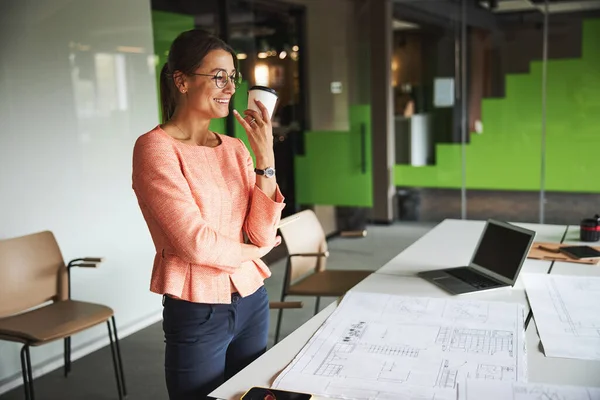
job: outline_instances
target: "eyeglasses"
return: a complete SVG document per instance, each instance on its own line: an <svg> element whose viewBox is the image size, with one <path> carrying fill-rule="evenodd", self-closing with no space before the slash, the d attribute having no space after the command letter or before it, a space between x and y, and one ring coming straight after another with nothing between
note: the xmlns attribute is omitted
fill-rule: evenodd
<svg viewBox="0 0 600 400"><path fill-rule="evenodd" d="M241 73L238 71L233 72L231 75L227 75L227 72L224 70L220 70L213 75L209 74L193 73L188 74L190 75L207 76L214 80L216 87L221 89L226 87L230 80L234 85L236 89L237 89L241 83L242 79Z"/></svg>

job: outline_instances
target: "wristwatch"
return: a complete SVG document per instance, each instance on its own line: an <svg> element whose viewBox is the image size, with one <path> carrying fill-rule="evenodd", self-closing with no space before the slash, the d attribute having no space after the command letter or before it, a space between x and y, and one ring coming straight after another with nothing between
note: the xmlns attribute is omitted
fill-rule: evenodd
<svg viewBox="0 0 600 400"><path fill-rule="evenodd" d="M255 168L254 170L257 175L259 175L263 176L267 178L273 178L271 177L275 176L275 169L271 167L266 167L268 168L262 169Z"/></svg>

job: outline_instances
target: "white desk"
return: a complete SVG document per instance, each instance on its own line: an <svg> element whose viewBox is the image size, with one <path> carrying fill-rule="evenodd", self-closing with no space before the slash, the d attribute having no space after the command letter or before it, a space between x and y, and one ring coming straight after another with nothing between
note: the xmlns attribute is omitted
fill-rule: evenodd
<svg viewBox="0 0 600 400"><path fill-rule="evenodd" d="M436 286L413 275L419 271L456 265L464 265L469 262L475 246L484 226L484 221L446 220L437 226L399 255L373 274L357 285L353 290L368 292L434 297L448 297L452 296ZM254 362L213 392L211 396L221 399L239 399L242 394L252 386L270 386L276 377L292 360L335 309L337 303L333 303L296 330ZM518 280L514 288L507 288L465 295L480 300L519 302L529 309L522 283ZM561 242L567 226L527 224L518 224L537 231L536 240ZM548 261L536 260L526 260L522 271L534 273L547 273L552 263Z"/></svg>
<svg viewBox="0 0 600 400"><path fill-rule="evenodd" d="M449 219L442 222L382 267L376 273L399 275L414 275L418 272L455 266L468 265L472 257L475 248L485 225L485 221L455 220ZM561 242L567 227L562 225L546 225L522 223L515 223L519 226L536 231L536 241ZM549 268L550 264L546 261L536 260L527 260L522 272L540 272L545 268Z"/></svg>
<svg viewBox="0 0 600 400"><path fill-rule="evenodd" d="M570 225L567 230L567 232L563 241L563 242L567 244L582 245L586 245L599 246L600 242L580 242L580 227L577 225Z"/></svg>
<svg viewBox="0 0 600 400"><path fill-rule="evenodd" d="M485 221L458 220L448 219L443 221L381 268L374 273L381 274L403 276L413 276L418 272L447 267L466 265L470 262L475 248L485 226ZM522 280L519 276L513 288L504 288L465 295L470 298L479 300L517 302L524 305L528 313L529 307ZM391 293L430 297L449 296L446 292L429 282L418 278L412 278L398 282L390 279L390 284L397 288L395 292L391 291L385 293ZM526 223L514 223L519 226L536 231L536 241L561 242L568 227L561 225L546 225ZM552 265L552 261L527 259L522 266L521 273L548 273ZM360 283L356 288L365 291L377 291L375 290L364 290Z"/></svg>
<svg viewBox="0 0 600 400"><path fill-rule="evenodd" d="M212 393L211 396L223 399L239 399L245 390L253 386L269 387L277 376L293 359L334 310L337 304L333 303L268 351L262 356ZM407 276L380 274L373 273L351 290L355 291L427 297L451 297L453 296L434 285L416 276ZM524 290L520 288L506 288L467 295L463 298L469 298L481 300L515 302L522 304L529 310ZM547 273L547 268L543 268L540 273ZM320 397L314 399L325 399Z"/></svg>
<svg viewBox="0 0 600 400"><path fill-rule="evenodd" d="M580 386L600 386L600 362L596 361L546 357L541 350L541 344L535 323L530 323L526 332L528 355L528 369L530 382L565 384ZM571 275L600 277L600 264L594 266L563 262L555 262L551 271L551 275ZM579 226L570 226L564 242L576 245L583 244L599 245L596 243L587 243L579 242Z"/></svg>
<svg viewBox="0 0 600 400"><path fill-rule="evenodd" d="M355 291L423 297L434 297L455 298L486 301L515 302L524 305L526 312L526 317L529 310L529 306L522 281L518 280L514 287L508 287L461 295L460 297L452 295L435 285L417 276L407 276L380 274L374 273L358 284L351 290ZM546 261L541 263L534 263L531 268L528 268L528 272L546 274L550 266L551 262Z"/></svg>

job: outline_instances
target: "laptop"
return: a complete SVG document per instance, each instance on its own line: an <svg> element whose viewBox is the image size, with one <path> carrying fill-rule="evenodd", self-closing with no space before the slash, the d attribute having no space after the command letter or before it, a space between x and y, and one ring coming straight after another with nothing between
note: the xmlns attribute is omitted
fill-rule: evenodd
<svg viewBox="0 0 600 400"><path fill-rule="evenodd" d="M418 275L453 294L462 294L511 286L515 283L535 237L535 232L509 223L489 219L486 223L469 265L465 266L420 272Z"/></svg>

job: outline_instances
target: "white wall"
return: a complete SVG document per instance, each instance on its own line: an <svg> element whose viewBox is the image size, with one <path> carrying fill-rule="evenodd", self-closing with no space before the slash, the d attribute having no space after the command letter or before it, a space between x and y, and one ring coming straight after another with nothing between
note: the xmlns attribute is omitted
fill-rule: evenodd
<svg viewBox="0 0 600 400"><path fill-rule="evenodd" d="M131 188L131 153L135 139L158 123L153 58L153 47L149 0L22 0L0 2L0 238L7 238L48 229L55 232L66 260L81 256L104 256L106 261L96 270L73 270L73 298L102 303L114 308L121 336L160 318L161 298L148 292L149 279L154 249ZM0 393L20 382L19 345L0 341ZM62 358L62 341L32 349L32 360L38 372L57 366ZM108 342L106 324L73 337L74 355L82 355L82 345L96 340L96 347Z"/></svg>

